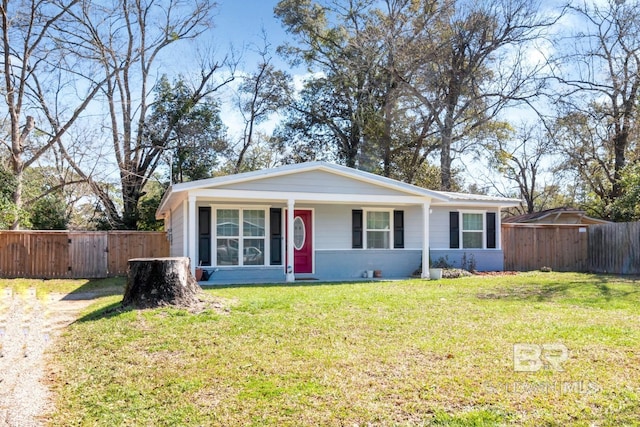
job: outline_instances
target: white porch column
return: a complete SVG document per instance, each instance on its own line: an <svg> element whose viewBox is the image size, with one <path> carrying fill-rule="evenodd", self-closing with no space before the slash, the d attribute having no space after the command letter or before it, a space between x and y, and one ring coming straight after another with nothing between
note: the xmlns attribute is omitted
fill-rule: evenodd
<svg viewBox="0 0 640 427"><path fill-rule="evenodd" d="M189 196L188 205L188 234L186 238L188 241L188 252L187 256L191 259L190 265L191 269L191 273L195 276L195 270L197 265L196 248L197 233L196 232L197 217L196 214L196 196Z"/></svg>
<svg viewBox="0 0 640 427"><path fill-rule="evenodd" d="M430 206L430 202L427 202L422 205L423 232L422 235L422 267L421 278L429 278L429 270L430 266L429 257L429 228Z"/></svg>
<svg viewBox="0 0 640 427"><path fill-rule="evenodd" d="M294 218L295 200L289 199L287 206L287 210L286 251L287 256L286 265L286 282L295 282L294 259Z"/></svg>

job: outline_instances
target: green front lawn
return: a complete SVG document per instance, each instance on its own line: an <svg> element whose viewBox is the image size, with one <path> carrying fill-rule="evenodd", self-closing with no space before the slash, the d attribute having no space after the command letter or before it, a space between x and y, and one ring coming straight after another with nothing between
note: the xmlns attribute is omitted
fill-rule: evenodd
<svg viewBox="0 0 640 427"><path fill-rule="evenodd" d="M431 282L417 280L373 283L252 286L211 289L206 291L228 309L212 309L196 314L174 309L165 309L103 313L103 308L114 308L121 296L104 296L88 315L71 326L55 350L53 380L57 409L52 421L54 425L294 425L569 425L634 425L640 410L640 281L584 274L532 273L512 276L466 278ZM557 364L565 371L544 368L536 372L514 372L514 344L554 345L568 348L568 360ZM558 354L544 351L551 360Z"/></svg>

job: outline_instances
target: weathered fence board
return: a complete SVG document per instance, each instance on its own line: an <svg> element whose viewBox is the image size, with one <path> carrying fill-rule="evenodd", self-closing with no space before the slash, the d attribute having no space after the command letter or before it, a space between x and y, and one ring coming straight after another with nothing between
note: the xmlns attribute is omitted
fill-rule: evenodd
<svg viewBox="0 0 640 427"><path fill-rule="evenodd" d="M71 268L71 277L94 278L104 277L108 275L108 237L107 233L101 232L84 232L82 233L73 233L69 235L70 268Z"/></svg>
<svg viewBox="0 0 640 427"><path fill-rule="evenodd" d="M169 256L169 244L165 232L151 233L150 232L133 234L128 232L110 232L108 243L108 268L110 275L125 275L127 272L129 259L138 258L150 258L165 257Z"/></svg>
<svg viewBox="0 0 640 427"><path fill-rule="evenodd" d="M589 269L594 272L603 273L626 274L640 274L640 222L634 222L632 223L618 223L593 225L589 227L589 238L590 242L589 253Z"/></svg>
<svg viewBox="0 0 640 427"><path fill-rule="evenodd" d="M549 267L556 271L587 271L589 264L588 260L589 250L589 239L587 231L587 227L573 224L529 224L525 225L503 224L502 229L502 245L505 258L505 269L515 271L526 271L537 270L543 267Z"/></svg>
<svg viewBox="0 0 640 427"><path fill-rule="evenodd" d="M165 257L169 255L169 245L164 232L86 232L64 231L0 231L0 277L7 278L96 278L123 275L127 273L127 262L129 258L152 257Z"/></svg>
<svg viewBox="0 0 640 427"><path fill-rule="evenodd" d="M29 258L30 265L28 271L29 277L63 278L68 276L70 263L69 262L68 237L63 234L55 233L39 233L29 236L30 241L31 239Z"/></svg>
<svg viewBox="0 0 640 427"><path fill-rule="evenodd" d="M28 234L14 233L8 234L0 233L0 271L3 276L10 277L26 277L29 272L27 268L27 263L29 259L29 246L30 240Z"/></svg>

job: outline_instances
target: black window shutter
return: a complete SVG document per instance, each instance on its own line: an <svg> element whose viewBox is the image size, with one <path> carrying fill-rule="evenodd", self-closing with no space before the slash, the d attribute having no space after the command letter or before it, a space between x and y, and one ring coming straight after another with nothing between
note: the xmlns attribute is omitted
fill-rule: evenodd
<svg viewBox="0 0 640 427"><path fill-rule="evenodd" d="M460 246L459 238L460 234L459 232L460 228L459 217L459 212L450 212L450 248L459 248Z"/></svg>
<svg viewBox="0 0 640 427"><path fill-rule="evenodd" d="M487 238L487 248L492 249L496 248L496 212L487 212L486 216Z"/></svg>
<svg viewBox="0 0 640 427"><path fill-rule="evenodd" d="M199 207L198 212L198 265L207 266L211 265L211 207Z"/></svg>
<svg viewBox="0 0 640 427"><path fill-rule="evenodd" d="M404 211L398 210L394 212L394 248L404 248Z"/></svg>
<svg viewBox="0 0 640 427"><path fill-rule="evenodd" d="M352 248L363 248L363 210L352 210Z"/></svg>
<svg viewBox="0 0 640 427"><path fill-rule="evenodd" d="M270 265L282 265L282 208L270 208Z"/></svg>

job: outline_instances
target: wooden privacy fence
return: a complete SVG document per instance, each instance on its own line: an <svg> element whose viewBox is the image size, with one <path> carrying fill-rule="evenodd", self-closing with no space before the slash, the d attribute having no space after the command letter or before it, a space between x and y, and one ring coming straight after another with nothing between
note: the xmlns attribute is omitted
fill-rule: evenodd
<svg viewBox="0 0 640 427"><path fill-rule="evenodd" d="M594 225L589 227L589 250L590 270L594 272L603 273L630 274L640 274L640 222L635 222L631 223L622 223L602 224Z"/></svg>
<svg viewBox="0 0 640 427"><path fill-rule="evenodd" d="M640 274L640 222L618 223L587 225L559 224L503 224L501 229L502 233L502 242L505 260L504 270L525 271L537 270L544 266L550 267L555 271L593 272L619 274Z"/></svg>
<svg viewBox="0 0 640 427"><path fill-rule="evenodd" d="M140 232L120 231L98 232L50 231L0 231L0 278L98 278L125 275L127 271L127 262L130 258L149 257L164 257L169 255L169 244L165 232Z"/></svg>
<svg viewBox="0 0 640 427"><path fill-rule="evenodd" d="M505 270L514 271L525 271L538 270L543 267L549 267L555 271L587 271L589 266L589 246L588 229L585 225L563 224L502 224L502 246L505 258L504 266Z"/></svg>

